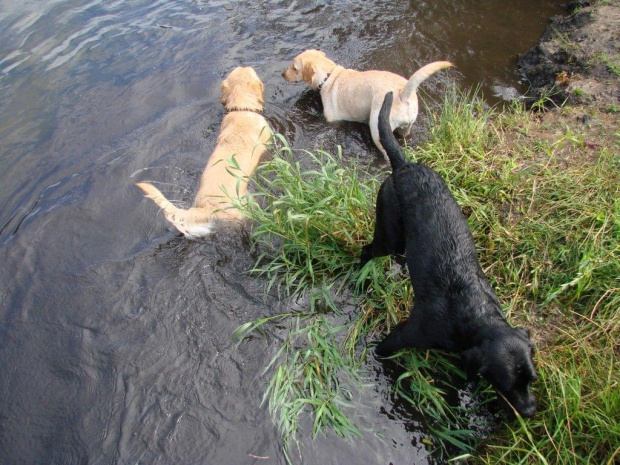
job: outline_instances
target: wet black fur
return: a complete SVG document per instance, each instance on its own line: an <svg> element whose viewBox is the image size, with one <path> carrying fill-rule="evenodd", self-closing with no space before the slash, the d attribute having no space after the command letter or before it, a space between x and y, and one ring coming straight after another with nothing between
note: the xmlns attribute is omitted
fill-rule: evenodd
<svg viewBox="0 0 620 465"><path fill-rule="evenodd" d="M435 171L421 164L408 162L390 128L388 118L393 98L391 92L386 95L379 117L380 140L390 159L393 172L383 183L378 194L376 209L376 223L373 242L362 248L361 266L374 257L406 253L406 261L415 295L415 303L407 321L399 323L389 335L377 346L377 354L387 356L404 347L424 349L441 349L460 353L470 376L480 373L499 391L522 416L531 416L535 413L536 401L530 390L530 382L537 377L532 359L533 347L527 330L510 326L504 318L497 297L479 265L474 241L466 220L444 181Z"/></svg>

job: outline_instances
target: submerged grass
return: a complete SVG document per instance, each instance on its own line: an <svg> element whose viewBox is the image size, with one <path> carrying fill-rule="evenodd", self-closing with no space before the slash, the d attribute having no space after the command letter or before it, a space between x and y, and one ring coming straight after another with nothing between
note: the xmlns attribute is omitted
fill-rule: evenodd
<svg viewBox="0 0 620 465"><path fill-rule="evenodd" d="M286 445L284 451L290 462L289 445L293 442L297 443L297 432L300 427L300 420L307 411L311 412L312 420L312 436L331 430L344 439L350 439L360 436L360 432L346 413L351 415L355 408L352 394L347 386L359 382L358 365L343 354L338 343L339 335L346 331L345 327L331 324L321 317L313 318L309 315L302 316L296 315L291 321L289 331L281 347L266 368L272 375L264 395L263 402L267 402L274 422L278 428ZM244 327L236 336L243 339L245 331L252 331L252 327ZM263 319L258 325L266 323Z"/></svg>
<svg viewBox="0 0 620 465"><path fill-rule="evenodd" d="M579 124L570 109L558 109L548 118L526 112L518 106L504 113L489 109L474 95L454 91L448 92L441 112L435 118L430 141L408 153L412 160L428 164L443 176L466 216L474 234L482 266L496 290L510 322L532 326L539 349L537 360L540 377L536 385L540 409L533 418L505 424L481 445L471 413L446 401L446 390L463 376L449 357L433 352L403 350L396 358L403 370L394 388L395 395L418 410L424 417L428 435L427 446L447 458L459 450L476 463L614 463L620 456L620 364L619 360L620 302L620 130L617 123L596 129ZM372 175L338 155L303 153L313 167L304 170L282 138L283 146L258 172L257 193L242 206L256 225L251 237L261 254L253 271L267 276L270 284L290 295L308 297L308 316L290 319L293 328L269 366L272 375L265 398L287 444L295 440L301 416L310 412L314 435L326 428L352 440L359 433L346 408L352 403L341 381L358 382L366 351L365 340L374 340L406 316L414 298L406 271L389 258L375 259L358 272L357 266L360 247L372 238L376 192L386 174ZM355 289L360 313L348 326L318 311L324 309L341 310L333 296ZM241 336L265 323L267 319L243 326ZM479 396L487 401L493 396L488 389ZM593 114L591 121L604 120L604 114Z"/></svg>

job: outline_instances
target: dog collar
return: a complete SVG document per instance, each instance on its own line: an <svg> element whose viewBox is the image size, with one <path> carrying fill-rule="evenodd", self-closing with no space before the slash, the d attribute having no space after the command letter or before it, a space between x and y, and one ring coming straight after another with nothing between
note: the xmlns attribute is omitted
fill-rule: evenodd
<svg viewBox="0 0 620 465"><path fill-rule="evenodd" d="M317 89L320 91L325 83L329 78L331 75L331 73L327 74L324 80L318 85Z"/></svg>
<svg viewBox="0 0 620 465"><path fill-rule="evenodd" d="M260 114L262 114L264 110L260 109L256 109L240 108L231 108L226 110L227 113L244 111L253 112Z"/></svg>

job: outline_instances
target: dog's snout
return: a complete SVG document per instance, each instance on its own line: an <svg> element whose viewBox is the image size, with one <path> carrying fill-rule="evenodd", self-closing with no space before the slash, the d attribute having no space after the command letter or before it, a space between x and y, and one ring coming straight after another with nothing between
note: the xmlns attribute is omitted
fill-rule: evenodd
<svg viewBox="0 0 620 465"><path fill-rule="evenodd" d="M529 418L533 416L535 414L536 410L536 404L534 403L524 408L520 413L521 416L525 418Z"/></svg>
<svg viewBox="0 0 620 465"><path fill-rule="evenodd" d="M517 409L522 417L527 418L531 417L535 414L537 406L537 402L535 397L529 392L525 400Z"/></svg>

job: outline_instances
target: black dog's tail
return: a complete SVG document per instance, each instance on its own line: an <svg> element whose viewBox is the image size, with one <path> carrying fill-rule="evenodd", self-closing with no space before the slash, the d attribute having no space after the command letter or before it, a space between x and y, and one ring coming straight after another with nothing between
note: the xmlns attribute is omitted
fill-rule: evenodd
<svg viewBox="0 0 620 465"><path fill-rule="evenodd" d="M407 161L401 148L396 138L393 133L389 120L393 99L393 92L388 92L385 96L379 115L378 124L380 142L386 152L393 170L396 170L407 163Z"/></svg>

